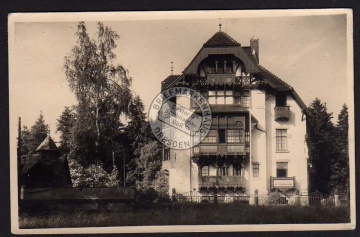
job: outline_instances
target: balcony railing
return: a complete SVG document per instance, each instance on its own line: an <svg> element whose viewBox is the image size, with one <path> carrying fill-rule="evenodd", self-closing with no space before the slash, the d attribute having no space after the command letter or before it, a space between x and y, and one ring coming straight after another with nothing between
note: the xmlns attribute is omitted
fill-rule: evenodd
<svg viewBox="0 0 360 237"><path fill-rule="evenodd" d="M226 85L224 84L231 85L240 85L238 86L245 85L250 85L257 82L254 78L248 75L236 76L235 77L235 73L213 73L215 74L208 73L207 77L195 77L187 80L191 80L191 84L192 83L196 85Z"/></svg>
<svg viewBox="0 0 360 237"><path fill-rule="evenodd" d="M270 180L270 189L278 188L281 189L291 189L295 188L295 177L272 177L271 175Z"/></svg>
<svg viewBox="0 0 360 237"><path fill-rule="evenodd" d="M244 187L245 185L245 181L244 177L240 176L201 176L199 182L199 183L200 188L226 188L230 187L234 188L239 187Z"/></svg>
<svg viewBox="0 0 360 237"><path fill-rule="evenodd" d="M245 153L246 149L245 148L245 144L243 143L236 143L232 144L201 144L195 147L194 148L194 153L195 155L202 154L221 154L240 153Z"/></svg>
<svg viewBox="0 0 360 237"><path fill-rule="evenodd" d="M289 120L290 118L290 106L277 106L274 108L275 114L275 119L276 121L281 120Z"/></svg>

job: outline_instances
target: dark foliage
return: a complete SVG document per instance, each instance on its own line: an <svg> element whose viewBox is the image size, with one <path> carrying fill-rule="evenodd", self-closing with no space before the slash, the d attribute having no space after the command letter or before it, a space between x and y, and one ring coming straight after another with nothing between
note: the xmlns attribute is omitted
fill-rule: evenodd
<svg viewBox="0 0 360 237"><path fill-rule="evenodd" d="M309 156L310 168L309 172L310 184L310 191L319 191L326 194L336 191L346 192L348 180L348 121L347 108L345 105L340 113L337 126L336 126L331 122L332 114L327 112L326 104L321 102L319 99L315 99L311 104L309 109L312 115L307 118L308 133L307 142L309 150Z"/></svg>

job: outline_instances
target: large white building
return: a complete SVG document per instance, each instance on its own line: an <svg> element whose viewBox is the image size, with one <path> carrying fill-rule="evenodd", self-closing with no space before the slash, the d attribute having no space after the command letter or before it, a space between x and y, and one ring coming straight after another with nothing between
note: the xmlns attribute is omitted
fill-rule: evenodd
<svg viewBox="0 0 360 237"><path fill-rule="evenodd" d="M213 35L203 46L181 75L171 75L162 82L162 91L170 88L179 86L192 88L198 90L208 101L211 106L212 114L212 125L207 137L198 145L190 149L180 150L165 148L162 169L168 171L169 177L169 193L175 193L179 194L194 191L210 196L214 194L250 195L256 192L260 195L278 191L284 192L307 191L308 185L308 171L307 164L308 154L306 142L306 118L308 113L305 105L292 87L259 64L259 39L254 38L250 39L250 46L243 46L221 30ZM172 101L197 113L196 105L189 100L177 99Z"/></svg>

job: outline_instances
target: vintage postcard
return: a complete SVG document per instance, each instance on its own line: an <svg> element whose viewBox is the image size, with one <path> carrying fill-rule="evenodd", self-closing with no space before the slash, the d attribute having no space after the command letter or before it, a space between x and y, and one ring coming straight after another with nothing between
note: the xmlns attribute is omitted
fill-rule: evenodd
<svg viewBox="0 0 360 237"><path fill-rule="evenodd" d="M191 232L350 230L355 229L355 189L353 35L353 17L350 9L318 10L205 11L69 13L18 13L9 15L9 83L11 194L11 232L18 234Z"/></svg>

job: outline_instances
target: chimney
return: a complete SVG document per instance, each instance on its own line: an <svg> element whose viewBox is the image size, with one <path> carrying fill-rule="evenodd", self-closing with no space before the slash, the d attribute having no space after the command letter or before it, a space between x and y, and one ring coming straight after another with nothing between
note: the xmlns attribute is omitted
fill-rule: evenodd
<svg viewBox="0 0 360 237"><path fill-rule="evenodd" d="M255 57L258 63L259 63L259 40L257 37L256 39L254 35L250 40L250 44L251 52Z"/></svg>

